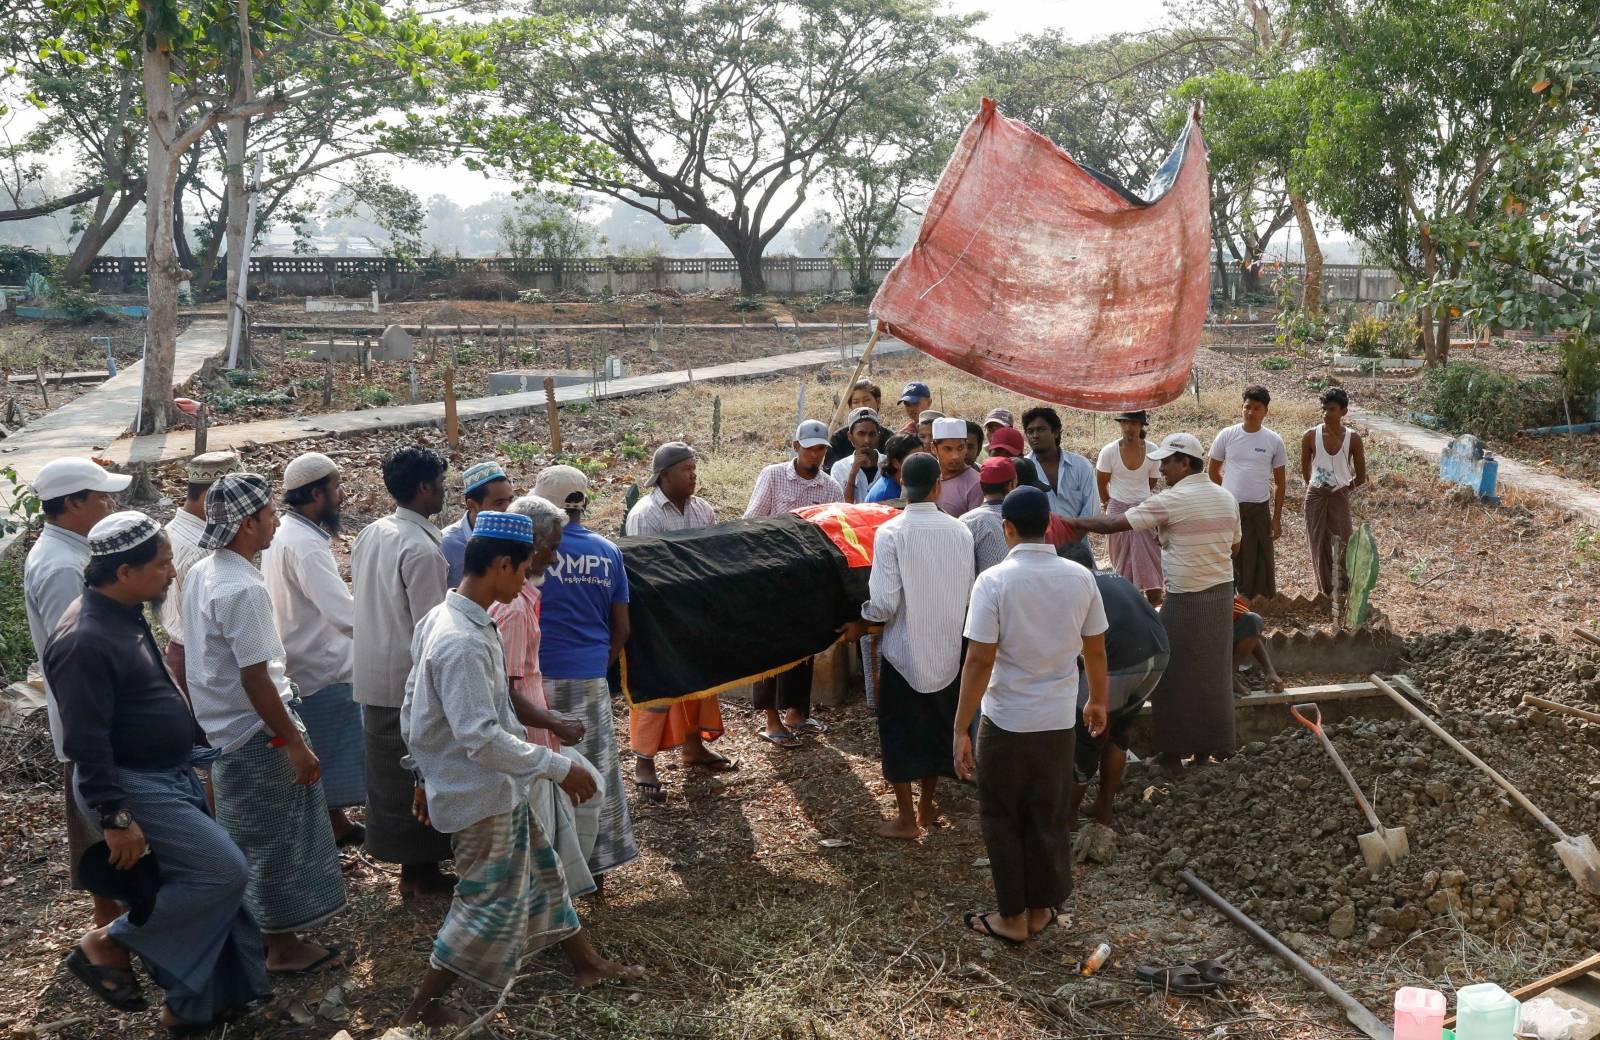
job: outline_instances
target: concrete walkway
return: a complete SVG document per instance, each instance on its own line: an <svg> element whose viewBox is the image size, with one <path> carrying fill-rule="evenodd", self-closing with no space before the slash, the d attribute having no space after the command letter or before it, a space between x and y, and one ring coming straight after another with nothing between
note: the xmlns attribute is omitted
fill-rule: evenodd
<svg viewBox="0 0 1600 1040"><path fill-rule="evenodd" d="M208 430L207 450L215 450L322 437L336 438L380 430L443 425L443 403L427 403L214 426ZM625 397L706 381L761 377L833 363L853 363L859 356L865 342L843 348L830 347L688 370L653 373L604 382L598 395L592 394L588 382L556 389L558 403ZM193 431L181 430L164 435L127 438L109 446L100 456L121 464L166 462L189 458L193 453ZM457 411L461 422L532 413L542 414L547 404L543 390L458 400ZM873 355L888 355L908 350L906 343L881 338Z"/></svg>
<svg viewBox="0 0 1600 1040"><path fill-rule="evenodd" d="M1499 485L1537 494L1552 504L1558 504L1579 514L1589 524L1600 525L1600 494L1579 482L1540 470L1526 464L1497 455ZM1359 408L1351 408L1350 418L1381 438L1427 456L1436 462L1452 438L1442 433L1430 430Z"/></svg>

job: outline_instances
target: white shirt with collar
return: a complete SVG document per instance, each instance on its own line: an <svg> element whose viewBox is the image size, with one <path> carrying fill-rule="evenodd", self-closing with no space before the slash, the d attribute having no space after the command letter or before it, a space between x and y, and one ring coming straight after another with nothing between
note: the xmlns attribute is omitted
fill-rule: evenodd
<svg viewBox="0 0 1600 1040"><path fill-rule="evenodd" d="M833 477L820 469L816 475L810 478L802 477L796 470L792 461L767 465L759 472L744 518L777 516L799 507L843 501L843 489Z"/></svg>
<svg viewBox="0 0 1600 1040"><path fill-rule="evenodd" d="M910 503L902 513L881 525L875 537L868 600L860 609L864 620L885 624L881 645L884 658L919 692L932 693L947 687L959 676L962 626L974 573L973 539L965 523L940 511L933 501Z"/></svg>
<svg viewBox="0 0 1600 1040"><path fill-rule="evenodd" d="M211 550L200 548L200 540L205 530L206 522L181 507L164 528L172 548L173 564L176 576L159 611L159 620L173 643L184 644L181 608L183 589L189 572L196 563L210 554Z"/></svg>
<svg viewBox="0 0 1600 1040"><path fill-rule="evenodd" d="M24 566L24 606L30 634L37 658L42 658L44 647L66 609L81 596L83 589L83 574L91 559L90 545L86 537L52 523L46 523L26 558ZM56 700L45 683L47 721L57 760L67 762L63 747L63 732Z"/></svg>
<svg viewBox="0 0 1600 1040"><path fill-rule="evenodd" d="M331 551L330 534L297 512L289 511L270 546L262 553L262 571L272 602L277 629L285 646L287 672L304 698L336 684L351 683L353 675L353 634L355 609L353 596L339 573Z"/></svg>
<svg viewBox="0 0 1600 1040"><path fill-rule="evenodd" d="M707 500L692 494L681 512L657 486L645 497L636 502L626 519L624 533L628 536L647 536L711 526L716 523L714 509Z"/></svg>
<svg viewBox="0 0 1600 1040"><path fill-rule="evenodd" d="M1162 567L1167 593L1198 593L1233 580L1232 547L1242 539L1239 506L1233 495L1201 472L1188 476L1124 513L1133 531L1154 530L1162 550Z"/></svg>
<svg viewBox="0 0 1600 1040"><path fill-rule="evenodd" d="M858 470L856 474L854 499L856 503L864 503L871 485L882 471L887 457L879 451L877 455L877 468L871 471L870 478L866 470ZM836 461L829 471L829 475L838 483L841 489L846 488L854 461L854 452Z"/></svg>
<svg viewBox="0 0 1600 1040"><path fill-rule="evenodd" d="M1014 546L1005 560L980 574L973 584L965 634L973 641L997 644L994 667L982 703L982 713L1001 729L1013 732L1037 732L1070 729L1075 725L1079 666L1083 638L1103 634L1109 626L1095 576L1081 565L1057 556L1053 547L1043 543L1022 543Z"/></svg>
<svg viewBox="0 0 1600 1040"><path fill-rule="evenodd" d="M266 725L246 695L240 670L266 663L268 675L285 705L295 697L284 667L284 649L275 625L271 598L262 575L250 561L226 547L215 551L191 568L183 610L186 672L192 708L211 745L225 754L241 746Z"/></svg>
<svg viewBox="0 0 1600 1040"><path fill-rule="evenodd" d="M517 722L511 706L504 648L493 620L482 607L455 590L419 622L409 652L417 662L407 675L399 725L412 764L423 779L432 825L443 833L454 833L490 817L508 812L528 798L530 783L541 778L561 782L573 764L563 754L525 740L526 729Z"/></svg>
<svg viewBox="0 0 1600 1040"><path fill-rule="evenodd" d="M351 548L351 571L354 601L354 700L365 705L395 709L400 708L411 663L410 650L416 626L431 609L444 601L448 586L448 567L440 549L441 532L425 516L403 507L367 526L356 538Z"/></svg>

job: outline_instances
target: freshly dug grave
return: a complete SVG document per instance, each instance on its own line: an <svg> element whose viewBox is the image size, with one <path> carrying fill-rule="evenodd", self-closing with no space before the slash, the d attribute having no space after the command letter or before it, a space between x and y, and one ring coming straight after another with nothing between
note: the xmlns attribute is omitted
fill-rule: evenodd
<svg viewBox="0 0 1600 1040"><path fill-rule="evenodd" d="M1464 626L1448 631L1417 636L1408 643L1406 671L1441 710L1479 710L1510 711L1518 708L1525 693L1569 704L1589 706L1600 702L1600 667L1595 650L1583 644L1561 644L1548 634L1535 638L1496 629L1474 630Z"/></svg>
<svg viewBox="0 0 1600 1040"><path fill-rule="evenodd" d="M1355 837L1369 828L1317 739L1297 727L1177 783L1151 785L1124 816L1131 852L1150 864L1154 882L1181 899L1190 897L1173 872L1187 865L1240 908L1374 1007L1382 1006L1400 984L1423 983L1446 989L1489 979L1510 988L1536 978L1547 965L1572 961L1591 952L1600 933L1600 900L1580 893L1551 850L1552 839L1481 774L1415 722L1361 720L1329 727L1328 734L1387 825L1408 829L1410 858L1376 876L1365 870ZM1521 718L1478 711L1444 713L1440 724L1501 771L1571 834L1600 829L1600 778L1594 775L1600 729L1539 714ZM1129 777L1135 792L1154 779L1143 773Z"/></svg>

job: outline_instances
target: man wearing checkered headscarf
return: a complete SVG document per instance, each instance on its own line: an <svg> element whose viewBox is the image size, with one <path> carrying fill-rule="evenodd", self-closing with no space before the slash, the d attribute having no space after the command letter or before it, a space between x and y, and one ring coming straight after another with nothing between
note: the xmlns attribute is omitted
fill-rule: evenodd
<svg viewBox="0 0 1600 1040"><path fill-rule="evenodd" d="M190 571L182 607L190 696L210 744L220 752L211 769L219 820L250 862L244 903L263 933L269 971L314 972L335 969L345 963L340 949L301 940L297 933L320 924L344 908L345 897L337 850L319 777L321 767L294 707L298 697L285 672L285 651L275 627L270 593L251 559L271 544L278 525L267 480L256 473L233 473L220 478L206 494L206 528L199 544L215 551Z"/></svg>

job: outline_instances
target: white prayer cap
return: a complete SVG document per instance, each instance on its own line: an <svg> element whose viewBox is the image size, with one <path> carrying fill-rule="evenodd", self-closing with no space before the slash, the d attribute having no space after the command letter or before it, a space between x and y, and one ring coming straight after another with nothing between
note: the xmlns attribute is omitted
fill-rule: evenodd
<svg viewBox="0 0 1600 1040"><path fill-rule="evenodd" d="M959 418L949 417L935 419L932 426L932 439L936 441L944 439L965 439L967 435L967 429L965 421Z"/></svg>
<svg viewBox="0 0 1600 1040"><path fill-rule="evenodd" d="M96 523L91 529L88 536L92 556L113 555L133 548L159 533L158 524L144 513L134 510L126 510L113 513Z"/></svg>
<svg viewBox="0 0 1600 1040"><path fill-rule="evenodd" d="M309 452L296 457L284 468L283 483L283 491L291 491L329 476L338 472L338 465L323 453Z"/></svg>

